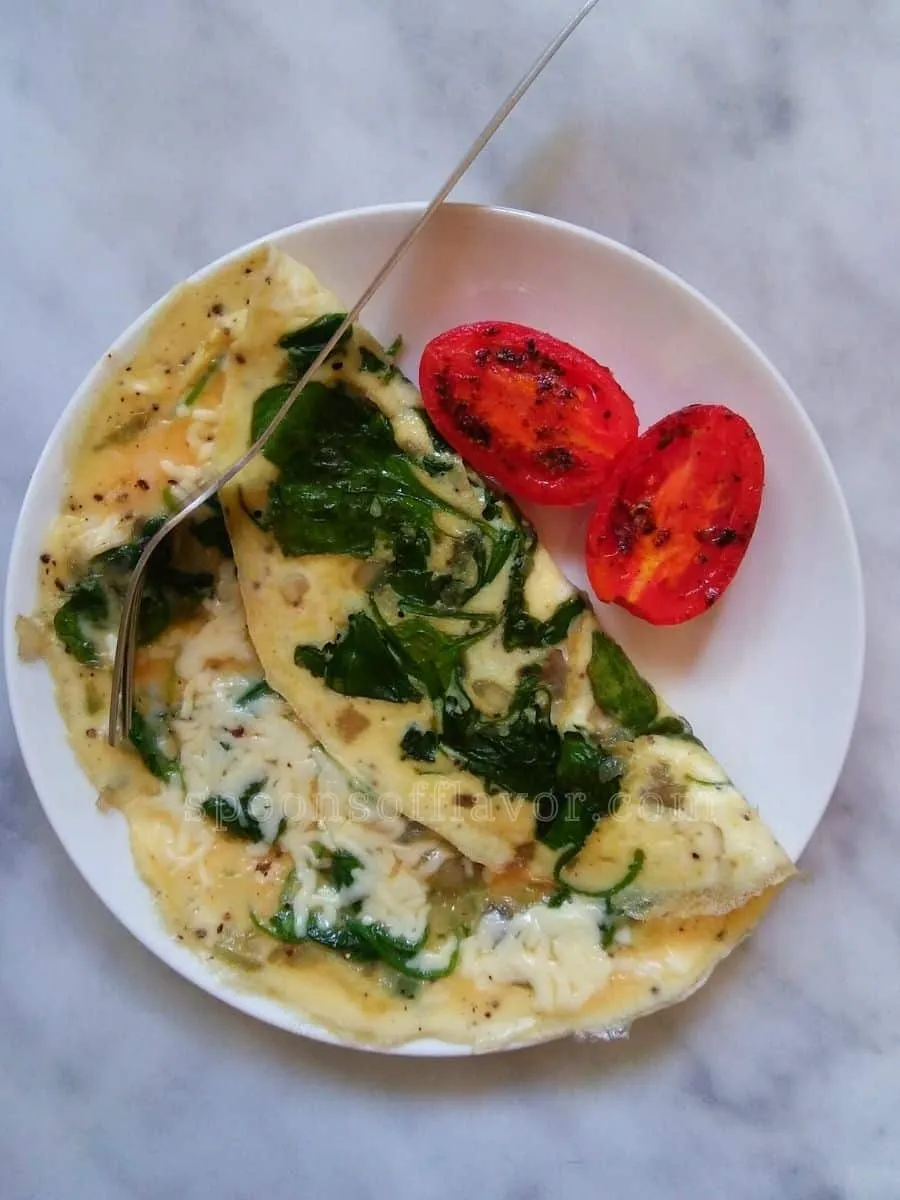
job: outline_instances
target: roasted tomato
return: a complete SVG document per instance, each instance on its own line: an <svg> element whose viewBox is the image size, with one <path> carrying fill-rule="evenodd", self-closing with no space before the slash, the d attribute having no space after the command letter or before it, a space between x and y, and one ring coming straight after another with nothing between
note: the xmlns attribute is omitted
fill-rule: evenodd
<svg viewBox="0 0 900 1200"><path fill-rule="evenodd" d="M754 432L743 417L721 405L693 405L669 415L651 427L621 453L606 474L587 536L587 571L599 599L620 605L655 625L681 624L705 611L718 600L737 572L757 523L764 483L764 457Z"/></svg>
<svg viewBox="0 0 900 1200"><path fill-rule="evenodd" d="M632 402L607 369L575 347L529 327L503 322L484 322L452 328L427 344L420 363L420 386L426 408L438 432L477 472L494 480L511 494L545 505L575 506L594 498L614 456L637 435L638 422Z"/></svg>

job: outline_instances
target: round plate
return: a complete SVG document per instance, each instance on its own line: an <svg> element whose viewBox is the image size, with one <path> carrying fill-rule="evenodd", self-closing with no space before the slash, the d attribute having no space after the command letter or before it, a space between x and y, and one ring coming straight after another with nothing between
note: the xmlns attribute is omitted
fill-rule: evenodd
<svg viewBox="0 0 900 1200"><path fill-rule="evenodd" d="M723 314L677 277L642 256L597 234L540 216L500 209L448 204L365 312L365 323L385 341L403 332L407 370L413 376L422 347L434 334L461 322L498 318L533 325L573 343L609 366L635 402L643 426L688 403L726 403L750 419L767 457L767 486L758 530L735 582L715 610L681 628L655 629L614 608L601 607L604 623L677 710L685 713L794 858L802 851L825 810L845 757L860 696L864 640L861 570L848 512L827 453L797 399L761 353ZM24 501L13 544L6 595L5 659L13 715L26 765L49 820L78 869L108 908L157 956L209 992L257 1018L324 1041L340 1040L270 1001L237 990L165 932L132 863L124 819L101 812L68 744L47 668L17 659L15 615L32 611L36 600L37 563L45 530L61 503L65 444L102 378L135 349L154 308L135 322L98 363L65 409L41 457ZM347 303L354 300L422 209L414 204L351 211L293 227L264 238L304 262ZM582 556L585 512L532 509L532 517L573 582L587 587ZM421 1040L396 1052L427 1054L469 1053L468 1048Z"/></svg>

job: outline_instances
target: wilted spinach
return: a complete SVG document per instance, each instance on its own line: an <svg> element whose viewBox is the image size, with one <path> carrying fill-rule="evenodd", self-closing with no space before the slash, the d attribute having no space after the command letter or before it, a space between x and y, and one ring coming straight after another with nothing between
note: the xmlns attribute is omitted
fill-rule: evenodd
<svg viewBox="0 0 900 1200"><path fill-rule="evenodd" d="M435 730L427 730L416 724L412 724L406 730L401 741L401 750L404 758L424 762L435 762L440 746L440 736Z"/></svg>
<svg viewBox="0 0 900 1200"><path fill-rule="evenodd" d="M534 530L524 519L520 519L518 543L511 565L504 620L503 640L505 649L532 649L550 647L562 641L567 635L571 622L587 607L584 599L579 593L560 604L552 615L544 620L539 620L528 613L525 604L525 586L533 563L537 542Z"/></svg>
<svg viewBox="0 0 900 1200"><path fill-rule="evenodd" d="M219 551L226 558L233 558L233 551L225 522L224 514L218 496L214 495L203 507L203 511L209 513L190 523L188 529L202 546Z"/></svg>
<svg viewBox="0 0 900 1200"><path fill-rule="evenodd" d="M259 929L282 942L295 945L305 942L313 942L337 951L346 957L358 961L380 961L406 977L420 981L432 981L449 975L457 966L459 954L458 938L447 967L432 969L417 968L411 961L427 944L428 928L416 943L392 934L382 923L365 921L360 915L361 901L344 908L334 926L325 923L315 910L308 915L305 934L298 934L293 902L296 891L296 875L291 872L282 891L278 908L270 918L260 918L252 913L252 918ZM340 888L334 876L334 855L332 861L332 881ZM354 866L347 866L352 877Z"/></svg>
<svg viewBox="0 0 900 1200"><path fill-rule="evenodd" d="M531 798L537 805L537 838L556 850L576 843L580 848L598 820L614 811L621 767L585 734L574 730L561 735L550 718L550 700L535 668L524 670L508 711L500 717L488 717L478 712L458 682L444 700L440 746L453 758L489 786Z"/></svg>
<svg viewBox="0 0 900 1200"><path fill-rule="evenodd" d="M255 842L264 841L264 834L258 818L253 814L250 806L252 801L261 791L266 781L262 780L250 784L237 799L228 796L214 795L203 801L201 806L205 814L214 820L217 828L223 829L236 836ZM278 838L284 830L286 822L282 817L273 841Z"/></svg>
<svg viewBox="0 0 900 1200"><path fill-rule="evenodd" d="M552 793L556 782L556 769L562 738L550 719L550 697L540 683L537 669L528 669L523 672L507 712L499 717L488 717L477 709L462 686L457 682L444 699L441 745L454 760L484 781L488 787L534 798Z"/></svg>
<svg viewBox="0 0 900 1200"><path fill-rule="evenodd" d="M325 315L301 327L282 336L278 344L288 352L289 366L289 373L295 380L303 375L313 363L345 319L346 313L338 312ZM341 337L331 353L335 354L344 348L352 335L352 328L348 328Z"/></svg>
<svg viewBox="0 0 900 1200"><path fill-rule="evenodd" d="M295 662L326 682L331 689L341 694L400 703L419 700L425 695L436 701L443 696L460 664L465 649L487 633L492 623L474 615L469 624L475 626L464 634L450 634L439 629L423 618L414 616L390 626L373 604L372 615L362 612L351 614L347 628L335 640L321 647L302 645L295 649Z"/></svg>
<svg viewBox="0 0 900 1200"><path fill-rule="evenodd" d="M295 649L295 663L325 681L329 689L344 695L401 703L420 700L423 693L410 677L407 667L395 646L376 622L367 613L357 612L350 616L348 627L333 641L321 647L299 646Z"/></svg>
<svg viewBox="0 0 900 1200"><path fill-rule="evenodd" d="M264 678L252 685L236 699L235 703L238 708L249 708L259 700L268 697L275 697L282 699L279 693L272 688Z"/></svg>
<svg viewBox="0 0 900 1200"><path fill-rule="evenodd" d="M129 541L98 554L90 560L86 575L70 588L66 600L54 616L54 629L61 642L78 661L90 666L98 666L102 660L100 642L103 636L114 629L123 597L131 574L145 545L167 518L161 515L140 523ZM173 548L171 538L156 549L148 567L139 613L138 642L142 645L152 642L166 629L173 619L190 611L213 590L214 578L207 572L185 571L173 564Z"/></svg>
<svg viewBox="0 0 900 1200"><path fill-rule="evenodd" d="M390 423L369 401L344 389L313 383L303 389L288 417L266 445L263 454L282 470L269 492L268 524L285 554L343 553L366 559L381 546L401 550L422 533L429 537L436 511L457 512L420 483L409 460L397 450ZM283 387L264 392L255 403L252 436L260 432L284 398Z"/></svg>
<svg viewBox="0 0 900 1200"><path fill-rule="evenodd" d="M592 639L592 652L588 667L588 677L595 700L604 713L636 737L648 730L657 717L658 701L653 688L637 671L618 644L602 631L594 631Z"/></svg>
<svg viewBox="0 0 900 1200"><path fill-rule="evenodd" d="M568 730L563 736L561 751L556 770L556 790L557 810L539 823L539 839L554 849L583 845L597 821L612 814L617 806L621 765L584 734Z"/></svg>
<svg viewBox="0 0 900 1200"><path fill-rule="evenodd" d="M136 707L132 712L129 734L130 741L150 773L164 782L180 776L180 763L177 751L173 753L171 732L167 725L164 712L151 717L144 714Z"/></svg>

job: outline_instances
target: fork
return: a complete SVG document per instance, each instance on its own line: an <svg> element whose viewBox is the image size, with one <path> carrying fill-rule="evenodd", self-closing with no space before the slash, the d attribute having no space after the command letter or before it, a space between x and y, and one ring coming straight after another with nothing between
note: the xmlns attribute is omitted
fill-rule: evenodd
<svg viewBox="0 0 900 1200"><path fill-rule="evenodd" d="M403 237L306 371L297 381L276 414L257 438L237 460L184 502L147 541L133 571L124 598L117 634L107 740L113 747L129 736L134 705L134 666L138 619L145 575L150 558L162 541L241 472L260 451L286 418L295 401L423 230L474 161L559 49L599 1L588 0L553 39L503 102L432 199L418 220Z"/></svg>

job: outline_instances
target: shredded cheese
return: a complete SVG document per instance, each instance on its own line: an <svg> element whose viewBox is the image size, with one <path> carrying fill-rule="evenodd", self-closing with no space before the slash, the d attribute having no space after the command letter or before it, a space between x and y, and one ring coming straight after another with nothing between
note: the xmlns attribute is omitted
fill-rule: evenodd
<svg viewBox="0 0 900 1200"><path fill-rule="evenodd" d="M600 944L600 912L597 906L573 898L556 909L542 903L530 906L508 919L495 912L488 912L481 920L473 935L462 944L460 971L482 989L499 984L525 984L533 990L535 1010L542 1012L574 1012L607 983L612 970L611 960Z"/></svg>

